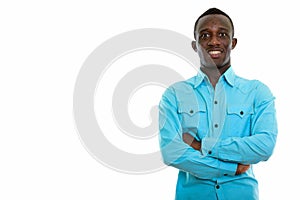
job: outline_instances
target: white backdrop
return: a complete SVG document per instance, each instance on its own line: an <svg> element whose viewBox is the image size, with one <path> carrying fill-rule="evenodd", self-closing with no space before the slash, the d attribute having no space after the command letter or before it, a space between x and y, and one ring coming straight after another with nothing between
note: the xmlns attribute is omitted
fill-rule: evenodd
<svg viewBox="0 0 300 200"><path fill-rule="evenodd" d="M1 98L0 109L0 153L1 157L0 172L0 199L159 199L168 200L174 198L177 170L172 168L167 168L154 173L139 175L133 175L117 172L100 164L84 148L77 133L73 117L73 94L76 78L84 61L95 48L108 39L123 32L141 28L160 28L172 30L192 38L194 22L200 14L210 7L218 7L230 15L235 25L238 44L232 55L232 62L235 72L243 77L259 79L270 87L276 97L279 128L278 142L274 154L268 162L261 163L255 166L256 176L259 182L261 200L278 199L296 199L298 186L294 182L300 178L297 167L298 151L299 98L298 91L299 82L296 71L298 67L299 26L298 25L299 13L296 1L229 1L195 0L187 1L161 0L144 1L132 0L128 1L112 0L107 2L99 1L8 1L0 3L0 89ZM129 106L129 112L132 120L142 126L150 123L148 118L143 117L144 111L150 111L140 101L152 92L153 99L146 101L149 107L159 100L162 89L148 87L146 92L137 92ZM131 141L123 135L122 141L113 136L107 136L110 141L115 141L122 148L129 152L140 153L138 140L127 146ZM157 150L156 140L151 140L148 146L143 144L145 153ZM133 59L136 64L142 64L146 55L140 55ZM163 55L153 55L157 63L165 61Z"/></svg>

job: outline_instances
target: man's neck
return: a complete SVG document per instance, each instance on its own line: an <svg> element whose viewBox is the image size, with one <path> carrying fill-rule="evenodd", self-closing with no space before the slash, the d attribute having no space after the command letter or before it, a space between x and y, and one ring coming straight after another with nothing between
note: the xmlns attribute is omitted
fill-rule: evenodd
<svg viewBox="0 0 300 200"><path fill-rule="evenodd" d="M222 75L223 74L225 73L230 66L230 62L229 64L220 68L211 68L202 66L201 65L200 70L208 76L210 82L215 89L215 87L219 79Z"/></svg>

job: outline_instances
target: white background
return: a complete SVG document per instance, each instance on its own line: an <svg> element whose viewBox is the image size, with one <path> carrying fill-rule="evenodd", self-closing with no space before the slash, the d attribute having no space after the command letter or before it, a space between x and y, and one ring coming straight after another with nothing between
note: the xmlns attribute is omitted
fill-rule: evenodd
<svg viewBox="0 0 300 200"><path fill-rule="evenodd" d="M294 180L300 180L299 172L297 167L299 130L299 103L297 72L299 54L298 50L299 44L299 11L296 2L291 0L281 1L220 1L205 0L176 1L172 0L133 1L111 0L106 2L100 1L8 1L0 3L0 122L0 199L161 199L166 200L174 198L177 170L170 167L155 173L140 175L131 175L117 172L101 165L84 148L77 133L73 118L72 101L75 81L83 62L95 48L108 39L123 32L141 28L164 28L192 37L194 23L198 16L208 8L215 6L222 9L230 15L235 25L238 44L232 55L232 63L236 73L247 78L259 79L270 87L276 97L279 127L278 141L274 154L268 162L258 164L255 169L259 184L261 200L278 199L296 199L298 186Z"/></svg>

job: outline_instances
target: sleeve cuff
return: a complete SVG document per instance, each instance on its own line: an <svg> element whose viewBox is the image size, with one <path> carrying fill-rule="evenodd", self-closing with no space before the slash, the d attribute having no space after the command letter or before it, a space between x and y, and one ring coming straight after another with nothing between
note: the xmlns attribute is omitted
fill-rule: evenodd
<svg viewBox="0 0 300 200"><path fill-rule="evenodd" d="M235 176L238 165L237 163L225 162L220 161L220 165L219 169L222 170L219 172L221 172L223 176Z"/></svg>
<svg viewBox="0 0 300 200"><path fill-rule="evenodd" d="M201 140L201 151L204 156L208 156L217 157L217 153L215 149L214 148L214 147L216 144L218 140L216 139L218 138L212 138L206 137Z"/></svg>

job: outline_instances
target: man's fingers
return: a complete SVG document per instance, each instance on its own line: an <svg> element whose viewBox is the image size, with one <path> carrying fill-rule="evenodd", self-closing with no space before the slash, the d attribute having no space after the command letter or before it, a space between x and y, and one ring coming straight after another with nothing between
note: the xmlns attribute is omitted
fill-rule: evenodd
<svg viewBox="0 0 300 200"><path fill-rule="evenodd" d="M187 133L183 133L183 141L189 145L191 146L192 142L194 141L194 137Z"/></svg>
<svg viewBox="0 0 300 200"><path fill-rule="evenodd" d="M238 164L237 171L236 170L236 175L238 175L246 172L250 167L250 165L248 165Z"/></svg>

